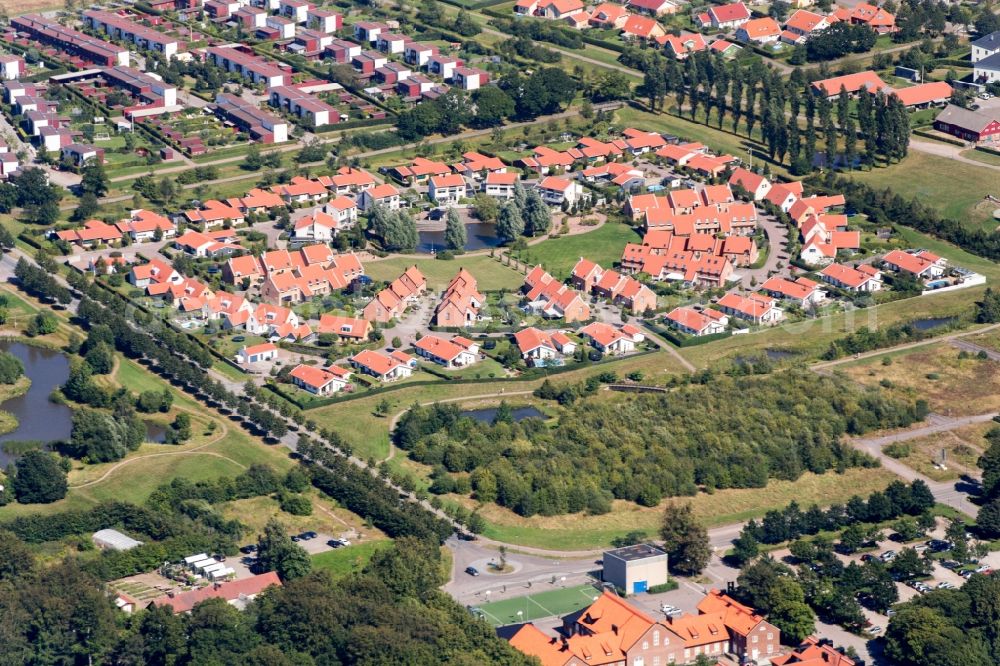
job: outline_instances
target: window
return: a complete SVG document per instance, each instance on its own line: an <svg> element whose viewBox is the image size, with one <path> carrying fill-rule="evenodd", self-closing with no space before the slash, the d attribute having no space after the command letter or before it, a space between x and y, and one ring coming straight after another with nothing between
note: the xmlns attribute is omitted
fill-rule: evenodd
<svg viewBox="0 0 1000 666"><path fill-rule="evenodd" d="M767 635L767 640L770 641L768 642L773 641L773 633L769 632Z"/></svg>
<svg viewBox="0 0 1000 666"><path fill-rule="evenodd" d="M660 666L660 657L658 656L653 656L652 666Z"/></svg>
<svg viewBox="0 0 1000 666"><path fill-rule="evenodd" d="M653 636L653 645L655 646L659 646L660 644L660 632L658 631L654 631Z"/></svg>
<svg viewBox="0 0 1000 666"><path fill-rule="evenodd" d="M759 637L755 635L755 637L754 635L752 641L754 644L758 643L758 639Z"/></svg>
<svg viewBox="0 0 1000 666"><path fill-rule="evenodd" d="M642 648L644 651L649 649L649 643L648 641L644 641L642 645Z"/></svg>

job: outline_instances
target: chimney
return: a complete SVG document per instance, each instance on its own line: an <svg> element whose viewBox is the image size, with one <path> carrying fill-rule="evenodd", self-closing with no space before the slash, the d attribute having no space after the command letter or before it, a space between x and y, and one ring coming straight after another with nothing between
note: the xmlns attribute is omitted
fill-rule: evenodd
<svg viewBox="0 0 1000 666"><path fill-rule="evenodd" d="M618 633L618 625L616 624L612 624L612 630L615 635L619 634Z"/></svg>

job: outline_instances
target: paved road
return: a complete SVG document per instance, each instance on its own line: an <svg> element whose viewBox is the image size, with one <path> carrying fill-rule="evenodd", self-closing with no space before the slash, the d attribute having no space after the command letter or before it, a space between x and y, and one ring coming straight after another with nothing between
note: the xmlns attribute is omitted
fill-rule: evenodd
<svg viewBox="0 0 1000 666"><path fill-rule="evenodd" d="M968 341L963 339L956 338L951 340L950 344L954 347L974 354L985 353L988 358L992 360L1000 361L1000 352Z"/></svg>
<svg viewBox="0 0 1000 666"><path fill-rule="evenodd" d="M969 492L975 489L970 484L961 482L938 482L930 479L883 452L883 448L888 444L907 441L934 434L938 434L976 424L988 422L998 415L995 411L991 413L960 417L949 417L933 414L928 417L928 425L882 436L849 440L854 447L879 459L883 467L910 482L917 479L923 480L930 488L938 502L945 504L971 517L975 517L978 512L978 506L971 502Z"/></svg>
<svg viewBox="0 0 1000 666"><path fill-rule="evenodd" d="M763 266L759 268L744 268L737 271L742 277L741 285L745 288L751 288L751 281L755 280L758 286L768 279L770 273L777 273L782 270L777 266L780 261L784 266L784 272L788 273L789 262L790 258L788 251L788 237L789 231L788 226L770 215L761 215L759 219L759 225L764 231L768 239L768 255Z"/></svg>

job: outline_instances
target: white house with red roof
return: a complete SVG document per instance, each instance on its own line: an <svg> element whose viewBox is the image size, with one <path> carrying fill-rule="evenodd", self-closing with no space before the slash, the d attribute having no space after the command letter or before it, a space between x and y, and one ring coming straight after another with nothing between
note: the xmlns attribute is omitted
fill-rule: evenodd
<svg viewBox="0 0 1000 666"><path fill-rule="evenodd" d="M462 175L455 173L454 174L431 176L429 183L428 194L432 201L441 206L455 206L464 198L468 197L468 184Z"/></svg>
<svg viewBox="0 0 1000 666"><path fill-rule="evenodd" d="M576 343L562 331L549 332L533 327L529 327L514 333L514 341L525 361L532 365L539 361L545 361L557 358L561 355L572 355L576 349Z"/></svg>
<svg viewBox="0 0 1000 666"><path fill-rule="evenodd" d="M293 236L295 240L326 242L333 240L337 227L337 223L331 216L317 209L310 215L305 216L297 220L294 225Z"/></svg>
<svg viewBox="0 0 1000 666"><path fill-rule="evenodd" d="M324 368L304 364L300 364L290 372L289 379L291 383L314 395L329 395L339 392L348 386L349 379L352 374L350 370L334 365Z"/></svg>
<svg viewBox="0 0 1000 666"><path fill-rule="evenodd" d="M908 273L919 279L930 279L942 276L947 268L947 260L926 250L893 250L882 257L882 264L889 270Z"/></svg>
<svg viewBox="0 0 1000 666"><path fill-rule="evenodd" d="M856 293L865 292L872 292L881 290L883 285L881 271L868 264L860 264L856 267L835 263L827 266L820 271L820 276L823 281L835 287Z"/></svg>
<svg viewBox="0 0 1000 666"><path fill-rule="evenodd" d="M358 205L362 211L368 212L377 205L381 205L391 210L398 210L400 207L400 191L393 185L387 183L362 191L358 199Z"/></svg>
<svg viewBox="0 0 1000 666"><path fill-rule="evenodd" d="M752 19L742 24L736 31L735 36L737 40L746 43L752 42L761 45L771 44L776 42L780 39L782 32L781 28L777 22L771 17L761 17L763 18Z"/></svg>
<svg viewBox="0 0 1000 666"><path fill-rule="evenodd" d="M278 354L278 349L274 343L269 342L250 346L245 346L238 351L237 358L238 362L242 364L250 364L273 360L277 358Z"/></svg>
<svg viewBox="0 0 1000 666"><path fill-rule="evenodd" d="M599 28L610 29L620 29L629 15L629 11L624 7L619 4L610 2L605 2L596 6L589 16L589 25ZM668 0L661 0L665 2Z"/></svg>
<svg viewBox="0 0 1000 666"><path fill-rule="evenodd" d="M712 309L706 308L698 310L691 307L682 306L675 308L666 315L665 319L671 327L687 335L700 336L723 333L728 325L729 317L723 313Z"/></svg>
<svg viewBox="0 0 1000 666"><path fill-rule="evenodd" d="M728 182L731 186L736 185L740 186L750 194L756 202L764 199L771 188L771 183L766 176L752 172L742 167L737 167L733 172Z"/></svg>
<svg viewBox="0 0 1000 666"><path fill-rule="evenodd" d="M383 351L371 350L363 350L349 359L351 365L361 372L375 377L382 382L389 382L407 378L412 375L415 364L415 359L402 351L397 350L388 353Z"/></svg>
<svg viewBox="0 0 1000 666"><path fill-rule="evenodd" d="M571 205L581 198L583 191L582 185L577 181L555 176L547 176L538 182L535 187L546 204L560 206L564 203Z"/></svg>
<svg viewBox="0 0 1000 666"><path fill-rule="evenodd" d="M679 60L685 59L693 53L707 49L707 43L703 35L696 33L683 31L678 35L668 34L663 38L664 44L668 52L675 58Z"/></svg>
<svg viewBox="0 0 1000 666"><path fill-rule="evenodd" d="M666 36L666 30L654 19L650 17L636 14L629 16L623 24L621 30L621 36L627 40L639 40L644 41L659 40Z"/></svg>
<svg viewBox="0 0 1000 666"><path fill-rule="evenodd" d="M479 348L478 344L462 336L456 336L449 340L435 335L426 335L412 345L418 355L450 369L465 367L476 363L479 359Z"/></svg>
<svg viewBox="0 0 1000 666"><path fill-rule="evenodd" d="M760 290L768 295L795 303L801 307L806 307L820 302L825 299L825 293L820 287L819 283L804 277L798 277L793 280L777 276L772 276L761 285Z"/></svg>
<svg viewBox="0 0 1000 666"><path fill-rule="evenodd" d="M603 322L594 322L580 329L579 334L585 338L597 349L603 353L613 355L620 355L635 352L635 341L632 336L621 329Z"/></svg>
<svg viewBox="0 0 1000 666"><path fill-rule="evenodd" d="M513 197L517 182L519 178L518 174L514 173L506 173L490 172L483 181L482 191L489 196L500 199L509 199Z"/></svg>
<svg viewBox="0 0 1000 666"><path fill-rule="evenodd" d="M742 1L729 4L712 6L705 12L695 17L696 22L701 27L705 28L709 27L721 30L736 29L751 19L751 12Z"/></svg>
<svg viewBox="0 0 1000 666"><path fill-rule="evenodd" d="M782 310L778 307L774 299L766 295L754 292L744 296L734 292L729 292L718 300L717 307L723 312L731 316L758 324L772 324L781 320L783 316Z"/></svg>

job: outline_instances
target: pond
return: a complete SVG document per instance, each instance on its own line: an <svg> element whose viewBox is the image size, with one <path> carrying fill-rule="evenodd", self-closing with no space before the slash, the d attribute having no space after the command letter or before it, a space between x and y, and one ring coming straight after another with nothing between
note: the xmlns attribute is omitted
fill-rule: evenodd
<svg viewBox="0 0 1000 666"><path fill-rule="evenodd" d="M11 353L22 361L26 375L33 381L27 393L0 404L0 409L11 413L18 419L19 425L14 431L0 437L0 442L23 440L36 440L46 442L66 440L71 435L72 411L68 406L54 403L49 400L49 394L67 380L69 372L69 362L65 355L59 352L9 341L0 343L0 348ZM0 466L6 466L13 458L0 450Z"/></svg>
<svg viewBox="0 0 1000 666"><path fill-rule="evenodd" d="M150 421L144 421L146 433L146 441L154 443L164 443L166 440L166 436L167 428L164 426L158 423Z"/></svg>
<svg viewBox="0 0 1000 666"><path fill-rule="evenodd" d="M470 251L498 247L500 243L496 236L495 225L487 223L473 222L466 225L467 240L465 250ZM427 231L419 231L419 242L417 252L428 254L445 250L444 230Z"/></svg>
<svg viewBox="0 0 1000 666"><path fill-rule="evenodd" d="M937 317L933 318L925 318L916 320L912 322L914 328L919 331L924 331L943 326L946 326L954 323L957 321L957 317Z"/></svg>
<svg viewBox="0 0 1000 666"><path fill-rule="evenodd" d="M463 411L460 415L463 417L468 417L480 422L491 423L495 417L498 410L497 406L492 408L487 408ZM536 408L531 406L513 408L512 413L514 421L520 421L529 418L547 418L545 414Z"/></svg>

